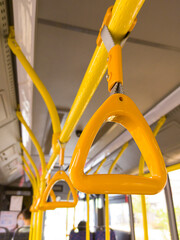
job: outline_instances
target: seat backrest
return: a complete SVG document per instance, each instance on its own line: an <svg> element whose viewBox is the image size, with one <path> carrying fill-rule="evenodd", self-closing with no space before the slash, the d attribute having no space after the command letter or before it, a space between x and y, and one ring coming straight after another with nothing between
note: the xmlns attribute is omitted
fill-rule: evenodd
<svg viewBox="0 0 180 240"><path fill-rule="evenodd" d="M29 239L29 235L30 227L20 227L22 228L18 228L15 233L13 239L14 240L28 240Z"/></svg>
<svg viewBox="0 0 180 240"><path fill-rule="evenodd" d="M83 231L75 232L73 229L70 234L70 238L68 239L73 240L86 240L86 231ZM93 235L94 234L90 233L90 240L93 240Z"/></svg>
<svg viewBox="0 0 180 240"><path fill-rule="evenodd" d="M131 240L131 234L128 232L123 231L115 230L115 234L117 239L120 240Z"/></svg>
<svg viewBox="0 0 180 240"><path fill-rule="evenodd" d="M9 234L10 236L9 231L8 229L4 227L0 227L0 240L9 240Z"/></svg>
<svg viewBox="0 0 180 240"><path fill-rule="evenodd" d="M97 230L95 234L95 240L104 240L105 238L105 230ZM111 228L110 230L110 240L116 240L115 234L113 230Z"/></svg>

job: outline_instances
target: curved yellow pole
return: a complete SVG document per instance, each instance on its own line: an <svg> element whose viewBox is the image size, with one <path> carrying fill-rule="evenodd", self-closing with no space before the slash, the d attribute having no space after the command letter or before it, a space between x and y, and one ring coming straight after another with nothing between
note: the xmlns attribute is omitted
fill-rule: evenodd
<svg viewBox="0 0 180 240"><path fill-rule="evenodd" d="M44 155L41 147L35 136L32 131L27 124L22 115L20 111L16 111L16 114L19 120L24 126L29 134L29 135L37 150L38 151L41 163L43 177L45 175L46 171L46 165Z"/></svg>
<svg viewBox="0 0 180 240"><path fill-rule="evenodd" d="M26 160L24 156L22 155L21 157L24 164L27 168L27 171L23 165L23 168L25 172L26 172L29 178L34 189L37 189L38 188L36 179L30 167L29 166L29 165Z"/></svg>
<svg viewBox="0 0 180 240"><path fill-rule="evenodd" d="M15 38L14 32L14 28L12 27L10 27L10 33L8 39L8 44L10 48L16 56L28 74L39 92L41 95L47 107L51 118L53 130L54 133L60 133L61 129L60 128L60 122L56 107L49 93L43 83L38 76L26 58L22 52L20 47L16 41Z"/></svg>
<svg viewBox="0 0 180 240"><path fill-rule="evenodd" d="M84 77L80 87L73 104L70 111L64 126L60 135L60 142L65 143L69 140L72 132L83 113L100 82L104 75L107 69L107 58L108 54L106 49L103 43L99 47L97 46L91 60ZM144 0L116 0L116 1L113 7L112 13L112 17L108 26L109 29L115 39L122 40L131 27L136 17L144 2Z"/></svg>
<svg viewBox="0 0 180 240"><path fill-rule="evenodd" d="M20 146L21 148L24 152L28 158L35 172L37 179L37 185L40 186L40 178L38 170L33 160L27 150L21 142L20 141Z"/></svg>
<svg viewBox="0 0 180 240"><path fill-rule="evenodd" d="M148 234L148 226L147 217L146 204L146 200L144 195L141 195L141 203L143 219L144 238L144 240L148 240L149 239ZM156 126L153 132L154 136L156 137L161 128L165 122L166 121L166 117L164 116L162 117L161 117ZM139 161L139 174L141 177L144 173L144 164L145 162L142 156L142 154Z"/></svg>

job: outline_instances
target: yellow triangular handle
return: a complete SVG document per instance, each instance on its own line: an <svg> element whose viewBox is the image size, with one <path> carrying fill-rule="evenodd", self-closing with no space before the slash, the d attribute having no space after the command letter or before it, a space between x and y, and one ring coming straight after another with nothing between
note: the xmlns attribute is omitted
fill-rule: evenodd
<svg viewBox="0 0 180 240"><path fill-rule="evenodd" d="M79 139L73 154L69 170L71 180L74 187L80 191L90 194L154 194L162 190L166 183L167 175L163 157L156 140L148 124L133 101L127 96L123 94L114 94L107 99L92 117L84 129ZM141 176L125 175L116 174L110 175L106 174L98 175L84 175L84 168L87 156L94 139L97 133L104 121L116 122L125 127L130 133L135 141L145 160L153 178L149 178Z"/></svg>
<svg viewBox="0 0 180 240"><path fill-rule="evenodd" d="M75 207L78 201L77 193L72 184L67 174L63 171L59 171L55 173L55 174L50 180L40 200L38 207L39 210L51 210L57 208L68 208ZM70 190L71 190L74 201L72 202L68 201L52 202L47 202L48 196L49 196L52 189L55 184L59 181L60 181L63 180L69 185Z"/></svg>

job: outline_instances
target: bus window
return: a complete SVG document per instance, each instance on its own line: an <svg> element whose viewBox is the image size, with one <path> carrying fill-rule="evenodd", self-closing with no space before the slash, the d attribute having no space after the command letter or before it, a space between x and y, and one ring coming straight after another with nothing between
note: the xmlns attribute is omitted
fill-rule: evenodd
<svg viewBox="0 0 180 240"><path fill-rule="evenodd" d="M176 220L178 232L179 238L180 236L180 200L179 202L180 196L180 170L175 170L177 171L170 172L169 175L171 187L173 199L175 212L176 218Z"/></svg>
<svg viewBox="0 0 180 240"><path fill-rule="evenodd" d="M157 240L155 239L162 240L169 240L171 239L170 235L168 218L165 198L164 191L162 191L156 195L152 195L146 196L146 206L147 212L148 230L149 240ZM133 197L132 195L133 203L133 207L135 222L135 232L136 240L144 240L143 221L141 207L141 197L136 195L134 195Z"/></svg>
<svg viewBox="0 0 180 240"><path fill-rule="evenodd" d="M43 239L46 240L51 240L49 239L58 240L60 239L65 240L66 238L66 217L65 219L66 213L66 208L57 208L59 209L51 210L47 210L45 213L44 229L43 233L44 233Z"/></svg>
<svg viewBox="0 0 180 240"><path fill-rule="evenodd" d="M121 231L130 232L130 226L129 211L129 207L127 202L122 202L124 203L110 203L109 206L110 225L110 228Z"/></svg>

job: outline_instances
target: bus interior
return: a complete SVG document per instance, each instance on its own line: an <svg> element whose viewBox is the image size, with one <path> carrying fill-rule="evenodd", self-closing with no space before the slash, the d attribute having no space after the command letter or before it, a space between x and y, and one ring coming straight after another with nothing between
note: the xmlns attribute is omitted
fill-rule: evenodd
<svg viewBox="0 0 180 240"><path fill-rule="evenodd" d="M180 0L150 0L107 0L75 0L0 0L0 206L0 239L61 240L178 240L180 236L180 28ZM24 209L31 213L30 223L26 224L27 218L24 214ZM19 213L23 215L23 226L18 224Z"/></svg>

